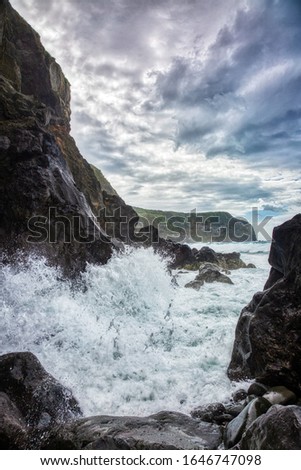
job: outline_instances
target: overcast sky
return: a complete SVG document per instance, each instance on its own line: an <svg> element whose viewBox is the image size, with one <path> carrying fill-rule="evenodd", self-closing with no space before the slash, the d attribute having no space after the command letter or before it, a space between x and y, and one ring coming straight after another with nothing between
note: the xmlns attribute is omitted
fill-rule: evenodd
<svg viewBox="0 0 301 470"><path fill-rule="evenodd" d="M301 151L301 2L297 0L65 0L11 0L12 5L39 33L45 47L61 65L72 86L72 134L85 158L100 168L127 203L141 207L181 210L226 210L241 216L255 206L278 216L300 211Z"/></svg>

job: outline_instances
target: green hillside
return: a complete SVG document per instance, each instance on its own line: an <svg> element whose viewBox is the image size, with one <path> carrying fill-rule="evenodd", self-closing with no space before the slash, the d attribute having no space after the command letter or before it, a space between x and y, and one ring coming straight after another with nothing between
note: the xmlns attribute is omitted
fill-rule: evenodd
<svg viewBox="0 0 301 470"><path fill-rule="evenodd" d="M159 235L163 238L169 239L180 242L220 242L224 241L228 242L232 241L239 242L256 240L256 236L252 226L248 221L242 218L236 218L229 213L221 211L199 212L193 212L189 213L172 211L150 210L137 207L133 207L139 216L139 221L141 226L154 225L159 231Z"/></svg>

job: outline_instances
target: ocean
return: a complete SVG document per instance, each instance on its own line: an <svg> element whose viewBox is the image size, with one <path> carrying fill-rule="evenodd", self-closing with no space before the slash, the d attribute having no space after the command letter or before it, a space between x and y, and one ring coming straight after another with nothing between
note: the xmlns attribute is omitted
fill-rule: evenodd
<svg viewBox="0 0 301 470"><path fill-rule="evenodd" d="M207 403L228 400L235 389L247 386L246 382L231 384L226 375L226 369L230 359L237 320L241 310L252 298L255 292L262 290L269 273L268 256L270 244L266 242L215 244L208 245L219 252L239 251L243 260L256 265L256 269L242 269L232 272L230 276L234 284L206 284L198 291L184 287L198 272L173 271L171 276L163 259L151 249L128 249L124 254L115 255L105 267L91 265L76 284L63 280L59 270L48 266L42 258L31 258L27 265L1 266L0 280L3 285L0 319L0 334L1 354L18 351L31 351L37 356L47 371L72 390L86 416L99 414L116 415L147 415L163 410L169 410L188 413L196 406Z"/></svg>

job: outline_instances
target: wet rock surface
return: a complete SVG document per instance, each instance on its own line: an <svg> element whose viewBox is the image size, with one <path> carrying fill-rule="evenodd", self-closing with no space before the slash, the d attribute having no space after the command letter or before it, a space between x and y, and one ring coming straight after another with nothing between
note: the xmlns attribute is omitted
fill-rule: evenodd
<svg viewBox="0 0 301 470"><path fill-rule="evenodd" d="M8 439L12 448L31 446L30 442L38 442L45 432L55 425L67 422L81 416L81 411L77 401L69 390L59 383L56 379L46 372L36 357L30 353L13 353L0 356L0 431L2 446L5 446L6 438Z"/></svg>
<svg viewBox="0 0 301 470"><path fill-rule="evenodd" d="M189 288L193 288L198 291L205 283L210 283L217 282L229 284L233 284L232 280L226 275L221 273L217 266L211 263L204 263L199 269L199 273L194 280L186 284L185 287Z"/></svg>
<svg viewBox="0 0 301 470"><path fill-rule="evenodd" d="M211 248L207 246L203 246L200 250L194 249L192 251L192 257L190 257L182 267L189 270L198 270L206 264L210 263L215 266L221 271L223 271L228 275L229 271L244 268L255 268L255 265L249 264L248 266L240 257L240 253L236 252L228 253L220 253L216 252Z"/></svg>
<svg viewBox="0 0 301 470"><path fill-rule="evenodd" d="M48 449L95 449L99 450L108 449L154 449L158 450L187 449L217 449L221 442L221 432L219 426L195 420L186 415L170 412L162 412L148 417L116 417L102 416L83 419L55 430L43 448Z"/></svg>
<svg viewBox="0 0 301 470"><path fill-rule="evenodd" d="M260 397L253 400L243 409L241 413L230 422L227 427L225 432L224 441L226 449L231 448L238 444L245 432L249 427L258 417L266 412L270 408L271 404L265 398Z"/></svg>
<svg viewBox="0 0 301 470"><path fill-rule="evenodd" d="M25 449L28 444L28 434L25 421L22 415L16 406L9 398L4 392L0 392L0 450Z"/></svg>
<svg viewBox="0 0 301 470"><path fill-rule="evenodd" d="M231 361L228 370L229 377L234 380L249 378L255 378L267 386L283 385L298 394L300 393L301 373L301 279L300 275L301 261L300 256L301 234L301 216L300 214L274 230L270 261L284 274L265 291L256 294L248 306L243 309L237 325ZM287 240L291 240L291 249L288 248ZM274 270L271 276L274 280Z"/></svg>
<svg viewBox="0 0 301 470"><path fill-rule="evenodd" d="M220 425L221 429L237 415L241 410L237 412L233 409L231 404L214 403L206 405L202 405L192 410L191 415L193 418L202 420L203 421Z"/></svg>
<svg viewBox="0 0 301 470"><path fill-rule="evenodd" d="M301 408L293 405L288 406L274 405L268 411L253 422L244 435L239 446L241 450L301 450Z"/></svg>

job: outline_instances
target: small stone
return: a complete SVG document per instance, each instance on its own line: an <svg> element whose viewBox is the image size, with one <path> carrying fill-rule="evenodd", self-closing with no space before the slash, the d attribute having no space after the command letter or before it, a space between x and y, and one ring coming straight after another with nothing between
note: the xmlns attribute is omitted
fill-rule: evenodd
<svg viewBox="0 0 301 470"><path fill-rule="evenodd" d="M236 403L246 399L247 397L247 392L243 389L239 389L232 394L232 398L235 403L236 401Z"/></svg>
<svg viewBox="0 0 301 470"><path fill-rule="evenodd" d="M268 391L268 387L265 385L259 382L255 382L250 385L250 386L247 393L248 393L248 395L262 396Z"/></svg>

